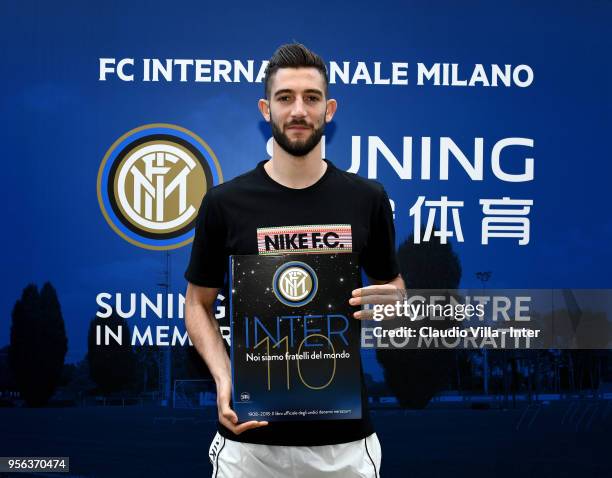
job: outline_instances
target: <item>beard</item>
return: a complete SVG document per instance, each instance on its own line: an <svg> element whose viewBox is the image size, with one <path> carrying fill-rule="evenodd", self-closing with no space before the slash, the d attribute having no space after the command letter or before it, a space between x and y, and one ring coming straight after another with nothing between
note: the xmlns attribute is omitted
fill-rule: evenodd
<svg viewBox="0 0 612 478"><path fill-rule="evenodd" d="M271 121L271 127L273 136L278 145L289 154L293 156L300 157L305 156L313 150L321 140L325 127L325 121L323 120L320 127L314 128L310 136L304 140L296 140L292 141L272 119ZM308 127L309 125L304 121L295 121L286 125L289 126L299 125Z"/></svg>

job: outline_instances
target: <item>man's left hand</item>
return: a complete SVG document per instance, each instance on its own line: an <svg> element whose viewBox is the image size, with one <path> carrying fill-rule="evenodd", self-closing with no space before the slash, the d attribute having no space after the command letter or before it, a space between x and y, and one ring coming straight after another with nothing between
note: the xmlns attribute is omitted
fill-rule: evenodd
<svg viewBox="0 0 612 478"><path fill-rule="evenodd" d="M390 283L387 284L373 285L353 290L352 296L349 300L349 304L353 306L362 306L368 304L372 306L368 309L356 311L353 315L354 318L361 320L371 320L373 316L373 305L382 305L393 304L404 299L404 296L401 289Z"/></svg>

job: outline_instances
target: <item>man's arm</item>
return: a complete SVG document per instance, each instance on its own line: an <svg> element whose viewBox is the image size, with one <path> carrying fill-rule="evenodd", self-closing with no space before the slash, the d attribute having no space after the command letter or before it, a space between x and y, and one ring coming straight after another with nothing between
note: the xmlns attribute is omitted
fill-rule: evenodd
<svg viewBox="0 0 612 478"><path fill-rule="evenodd" d="M185 305L185 322L188 334L198 352L205 362L215 382L217 390L217 397L218 417L221 424L236 434L240 434L246 430L267 425L267 422L249 421L238 425L238 417L230 407L231 387L231 364L220 331L217 319L215 318L213 308L219 289L215 288L201 287L188 282Z"/></svg>

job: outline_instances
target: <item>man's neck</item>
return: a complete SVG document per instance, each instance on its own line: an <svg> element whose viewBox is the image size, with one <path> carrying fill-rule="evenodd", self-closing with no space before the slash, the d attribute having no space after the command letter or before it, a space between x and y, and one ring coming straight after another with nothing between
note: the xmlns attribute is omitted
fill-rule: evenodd
<svg viewBox="0 0 612 478"><path fill-rule="evenodd" d="M324 175L327 168L327 164L322 158L320 143L311 151L305 156L300 157L292 156L283 149L273 140L273 156L269 161L264 164L264 169L271 178L278 183L286 187L294 189L304 189L314 184Z"/></svg>

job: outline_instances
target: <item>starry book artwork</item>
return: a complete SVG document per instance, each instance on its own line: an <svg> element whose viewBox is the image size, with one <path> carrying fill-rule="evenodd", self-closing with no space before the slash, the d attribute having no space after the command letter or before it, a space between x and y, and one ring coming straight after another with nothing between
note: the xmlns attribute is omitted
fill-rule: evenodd
<svg viewBox="0 0 612 478"><path fill-rule="evenodd" d="M361 419L361 391L360 322L351 316L358 309L348 304L352 290L362 287L357 255L348 253L336 254L294 254L267 256L255 255L238 255L230 257L230 292L232 388L233 407L241 422L252 420L275 421Z"/></svg>

